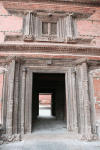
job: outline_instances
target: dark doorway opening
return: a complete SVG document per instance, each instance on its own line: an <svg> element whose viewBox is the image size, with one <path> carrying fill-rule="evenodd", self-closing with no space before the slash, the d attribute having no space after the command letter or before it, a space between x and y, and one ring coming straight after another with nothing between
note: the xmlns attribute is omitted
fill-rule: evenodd
<svg viewBox="0 0 100 150"><path fill-rule="evenodd" d="M50 128L49 127L50 124L54 124L54 120L56 121L58 120L57 124L64 126L65 129L66 127L66 115L65 92L65 74L43 73L33 73L33 81L32 104L32 127L34 132L35 127L38 126L38 122L42 124L44 124L46 121L48 125L48 127L45 124L43 127L45 126L45 130L46 129L46 126L49 131ZM39 103L40 103L39 99L39 95L41 95L42 94L51 94L51 115L48 117L39 116ZM52 129L57 128L56 124L55 127L53 125ZM42 127L41 126L39 128L40 131ZM44 119L44 123L43 121ZM59 122L60 120L60 124Z"/></svg>

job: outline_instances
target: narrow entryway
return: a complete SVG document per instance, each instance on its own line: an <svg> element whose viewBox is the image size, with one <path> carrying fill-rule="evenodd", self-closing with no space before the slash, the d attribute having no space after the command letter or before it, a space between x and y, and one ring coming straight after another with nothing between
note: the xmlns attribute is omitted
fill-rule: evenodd
<svg viewBox="0 0 100 150"><path fill-rule="evenodd" d="M45 134L62 133L66 133L67 131L66 115L65 92L65 74L59 74L39 73L33 73L33 89L32 108L32 134Z"/></svg>

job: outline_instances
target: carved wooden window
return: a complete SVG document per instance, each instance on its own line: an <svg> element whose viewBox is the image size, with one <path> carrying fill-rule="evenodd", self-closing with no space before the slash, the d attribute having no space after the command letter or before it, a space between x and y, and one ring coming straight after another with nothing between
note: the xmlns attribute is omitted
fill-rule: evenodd
<svg viewBox="0 0 100 150"><path fill-rule="evenodd" d="M57 23L55 22L48 22L50 23L46 22L42 22L42 35L45 36L49 37L50 36L56 36L57 34Z"/></svg>
<svg viewBox="0 0 100 150"><path fill-rule="evenodd" d="M56 18L58 17L53 18L53 20L49 18L47 17L47 21L46 22L46 17L42 17L38 15L39 16L34 16L34 14L29 12L30 13L26 13L26 14L23 21L23 30L24 40L29 41L35 40L38 41L46 41L44 40L49 41L49 40L53 41L51 40L63 42L65 41L66 43L68 40L69 39L75 39L77 36L77 30L75 17L74 19L72 15L68 15L65 17L60 17ZM49 20L50 19L50 22Z"/></svg>

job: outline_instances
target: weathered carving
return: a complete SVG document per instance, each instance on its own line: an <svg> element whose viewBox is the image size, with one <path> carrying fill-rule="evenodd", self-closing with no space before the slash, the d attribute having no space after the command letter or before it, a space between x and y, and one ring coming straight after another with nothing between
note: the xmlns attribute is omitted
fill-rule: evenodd
<svg viewBox="0 0 100 150"><path fill-rule="evenodd" d="M92 42L93 38L67 38L67 43L72 44L90 44Z"/></svg>
<svg viewBox="0 0 100 150"><path fill-rule="evenodd" d="M6 142L17 142L21 140L21 138L20 134L8 135L10 134L3 134L1 137L2 140Z"/></svg>
<svg viewBox="0 0 100 150"><path fill-rule="evenodd" d="M5 41L23 41L23 36L21 35L5 35Z"/></svg>
<svg viewBox="0 0 100 150"><path fill-rule="evenodd" d="M98 139L97 136L97 134L80 134L79 136L79 140L84 140L89 142L94 141Z"/></svg>
<svg viewBox="0 0 100 150"><path fill-rule="evenodd" d="M73 132L73 130L71 126L70 125L67 129L68 132Z"/></svg>
<svg viewBox="0 0 100 150"><path fill-rule="evenodd" d="M74 63L74 64L79 65L80 65L85 62L86 62L87 64L88 60L87 58L79 58L81 59L77 59Z"/></svg>
<svg viewBox="0 0 100 150"><path fill-rule="evenodd" d="M51 65L52 63L52 61L51 60L47 60L46 63L47 65Z"/></svg>
<svg viewBox="0 0 100 150"><path fill-rule="evenodd" d="M13 59L14 60L18 62L23 64L25 61L26 60L22 58L24 57L21 57L13 55L9 55L8 57L7 55L6 62L6 63L10 63Z"/></svg>
<svg viewBox="0 0 100 150"><path fill-rule="evenodd" d="M34 37L31 35L25 35L23 38L23 40L29 42L27 41L32 42L34 41Z"/></svg>

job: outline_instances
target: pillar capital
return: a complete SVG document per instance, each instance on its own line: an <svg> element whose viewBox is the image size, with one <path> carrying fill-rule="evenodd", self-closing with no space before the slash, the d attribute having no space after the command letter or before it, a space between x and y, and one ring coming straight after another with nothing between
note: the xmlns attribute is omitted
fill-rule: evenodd
<svg viewBox="0 0 100 150"><path fill-rule="evenodd" d="M25 66L22 70L22 72L27 72L27 68Z"/></svg>
<svg viewBox="0 0 100 150"><path fill-rule="evenodd" d="M19 63L24 63L25 62L25 58L24 60L23 58L18 56L12 55L10 57L10 55L6 58L6 62L9 63L13 60L14 60Z"/></svg>
<svg viewBox="0 0 100 150"><path fill-rule="evenodd" d="M88 63L90 61L86 58L79 58L81 59L77 59L74 63L76 65L80 65L84 63Z"/></svg>

